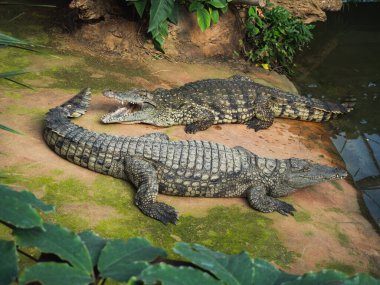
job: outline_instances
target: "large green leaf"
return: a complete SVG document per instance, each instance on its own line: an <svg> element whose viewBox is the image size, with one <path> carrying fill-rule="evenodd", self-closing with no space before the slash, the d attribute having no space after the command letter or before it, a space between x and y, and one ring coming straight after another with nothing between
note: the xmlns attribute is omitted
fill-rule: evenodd
<svg viewBox="0 0 380 285"><path fill-rule="evenodd" d="M158 26L169 17L172 13L172 12L174 5L175 0L153 0L155 1L151 1L150 16L148 32L152 32L154 30L158 29Z"/></svg>
<svg viewBox="0 0 380 285"><path fill-rule="evenodd" d="M347 275L341 272L334 270L323 270L319 272L313 272L305 273L304 275L300 276L296 279L295 280L282 283L284 285L324 285L339 284L343 284L343 280L344 281L348 279Z"/></svg>
<svg viewBox="0 0 380 285"><path fill-rule="evenodd" d="M3 196L7 196L16 198L26 203L30 204L34 207L39 209L47 213L51 212L55 210L55 207L51 205L46 204L35 196L34 194L28 191L16 191L5 185L0 184L0 195Z"/></svg>
<svg viewBox="0 0 380 285"><path fill-rule="evenodd" d="M172 23L177 25L178 23L179 7L179 3L177 2L175 2L173 8L172 12L168 17L169 21L172 22Z"/></svg>
<svg viewBox="0 0 380 285"><path fill-rule="evenodd" d="M96 266L98 262L99 257L102 250L106 244L107 240L99 236L95 233L91 231L85 231L78 234L81 239L85 244L90 254L93 266Z"/></svg>
<svg viewBox="0 0 380 285"><path fill-rule="evenodd" d="M342 285L380 285L380 280L373 277L365 273L360 273L343 282Z"/></svg>
<svg viewBox="0 0 380 285"><path fill-rule="evenodd" d="M138 278L148 285L152 284L156 284L159 280L161 285L192 285L196 284L209 285L220 285L224 284L215 279L210 275L200 270L197 270L191 267L176 267L162 263L156 265L150 266L142 272Z"/></svg>
<svg viewBox="0 0 380 285"><path fill-rule="evenodd" d="M164 48L163 47L165 40L168 34L168 24L166 20L164 20L158 27L157 29L152 31L152 36L155 44L157 48L163 52L164 52Z"/></svg>
<svg viewBox="0 0 380 285"><path fill-rule="evenodd" d="M103 249L99 258L98 267L101 277L110 278L120 281L128 281L133 275L137 275L148 266L148 262L153 260L160 256L162 257L167 255L163 249L151 246L149 242L141 238L132 238L127 241L119 240L110 240Z"/></svg>
<svg viewBox="0 0 380 285"><path fill-rule="evenodd" d="M206 2L216 8L225 8L227 5L227 1L225 0L209 0Z"/></svg>
<svg viewBox="0 0 380 285"><path fill-rule="evenodd" d="M0 284L9 284L17 278L18 269L16 249L15 242L11 241L0 240Z"/></svg>
<svg viewBox="0 0 380 285"><path fill-rule="evenodd" d="M229 255L219 252L213 251L207 248L197 244L190 245L186 243L181 242L176 244L173 250L178 254L188 259L193 263L206 270L214 274L218 278L227 284L232 285L251 285L252 283L253 271L251 258L249 256L246 252L234 255Z"/></svg>
<svg viewBox="0 0 380 285"><path fill-rule="evenodd" d="M86 285L93 282L91 276L87 274L83 271L77 268L72 267L67 264L63 263L47 262L42 262L44 263L39 263L30 267L26 268L19 278L19 285L22 285L33 282L38 282L43 285Z"/></svg>
<svg viewBox="0 0 380 285"><path fill-rule="evenodd" d="M299 276L295 275L291 275L281 271L274 267L273 265L266 261L261 259L256 258L254 261L253 265L254 271L253 280L253 284L279 285L283 283L284 282L294 280Z"/></svg>
<svg viewBox="0 0 380 285"><path fill-rule="evenodd" d="M147 2L147 0L140 0L136 1L133 1L134 3L135 8L138 13L141 19L143 17L143 13L145 9Z"/></svg>
<svg viewBox="0 0 380 285"><path fill-rule="evenodd" d="M91 258L87 249L82 240L76 234L61 226L52 224L44 223L43 225L46 231L42 231L37 229L24 230L14 229L14 234L16 237L16 243L21 246L32 247L36 247L45 253L52 253L58 256L62 259L69 262L72 265L88 274L92 274L92 267Z"/></svg>
<svg viewBox="0 0 380 285"><path fill-rule="evenodd" d="M210 13L204 8L203 8L196 10L197 18L197 20L198 24L202 31L203 32L209 27L210 27L211 18Z"/></svg>
<svg viewBox="0 0 380 285"><path fill-rule="evenodd" d="M42 219L36 210L32 208L30 204L26 203L21 200L11 196L1 195L0 204L0 220L17 228L25 229L38 228L43 229L43 221Z"/></svg>
<svg viewBox="0 0 380 285"><path fill-rule="evenodd" d="M219 21L219 11L217 10L211 10L210 17L211 15L211 19L213 24L217 24Z"/></svg>

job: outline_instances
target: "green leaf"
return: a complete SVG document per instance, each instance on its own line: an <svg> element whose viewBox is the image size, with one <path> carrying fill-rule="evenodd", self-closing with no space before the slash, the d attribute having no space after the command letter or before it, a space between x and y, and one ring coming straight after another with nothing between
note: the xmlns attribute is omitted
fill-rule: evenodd
<svg viewBox="0 0 380 285"><path fill-rule="evenodd" d="M148 32L152 32L153 30L157 30L158 28L172 13L174 5L174 0L154 0L156 1L151 1L150 16Z"/></svg>
<svg viewBox="0 0 380 285"><path fill-rule="evenodd" d="M212 10L210 14L211 18L213 24L217 24L219 21L219 14L218 10Z"/></svg>
<svg viewBox="0 0 380 285"><path fill-rule="evenodd" d="M16 134L21 135L23 134L15 130L4 125L0 124L0 129Z"/></svg>
<svg viewBox="0 0 380 285"><path fill-rule="evenodd" d="M176 25L178 24L179 7L179 3L177 2L175 2L174 5L172 12L168 17L169 21Z"/></svg>
<svg viewBox="0 0 380 285"><path fill-rule="evenodd" d="M343 282L342 285L378 285L380 284L380 280L373 277L365 273L360 273Z"/></svg>
<svg viewBox="0 0 380 285"><path fill-rule="evenodd" d="M254 271L253 280L253 284L279 285L283 283L284 282L294 280L299 276L295 275L291 275L281 271L274 267L273 265L266 261L258 258L257 257L254 261L253 265Z"/></svg>
<svg viewBox="0 0 380 285"><path fill-rule="evenodd" d="M13 234L16 236L16 243L21 246L30 247L36 247L45 253L52 253L58 256L63 260L67 261L72 265L88 274L92 274L92 265L90 256L88 251L82 240L76 234L61 226L52 224L44 223L43 225L46 231L42 231L37 229L22 230L16 229Z"/></svg>
<svg viewBox="0 0 380 285"><path fill-rule="evenodd" d="M36 210L32 208L30 204L26 203L19 199L15 197L8 196L2 195L0 201L0 220L17 228L24 229L38 228L43 229L43 221L42 219Z"/></svg>
<svg viewBox="0 0 380 285"><path fill-rule="evenodd" d="M149 242L141 238L132 238L127 241L119 240L110 240L103 249L99 258L98 267L101 276L105 278L111 278L120 281L128 281L133 275L137 275L148 266L148 262L153 260L160 256L167 256L163 249L151 246Z"/></svg>
<svg viewBox="0 0 380 285"><path fill-rule="evenodd" d="M191 2L191 4L189 6L189 10L190 12L194 12L196 11L204 8L204 5L201 3L197 1L193 1L195 2Z"/></svg>
<svg viewBox="0 0 380 285"><path fill-rule="evenodd" d="M24 74L29 72L22 70L16 70L14 71L4 72L0 73L0 78L7 78L12 77L14 76Z"/></svg>
<svg viewBox="0 0 380 285"><path fill-rule="evenodd" d="M251 285L253 274L252 262L248 254L244 252L234 255L228 255L220 252L214 251L200 245L196 244L191 245L186 243L181 242L175 244L174 252L188 259L193 263L206 270L209 271L221 280L230 285Z"/></svg>
<svg viewBox="0 0 380 285"><path fill-rule="evenodd" d="M136 10L140 17L141 19L143 16L143 15L147 2L147 0L137 0L139 1L134 1L134 5Z"/></svg>
<svg viewBox="0 0 380 285"><path fill-rule="evenodd" d="M156 30L152 30L152 36L155 44L157 48L163 52L164 52L164 50L163 46L166 38L168 34L168 24L166 20L160 24Z"/></svg>
<svg viewBox="0 0 380 285"><path fill-rule="evenodd" d="M4 185L0 184L0 196L5 196L14 197L26 203L30 204L34 207L39 209L46 213L53 212L55 209L55 207L51 205L46 204L35 196L34 194L28 191L16 191Z"/></svg>
<svg viewBox="0 0 380 285"><path fill-rule="evenodd" d="M297 279L292 281L284 282L283 285L323 285L338 284L342 284L343 282L344 281L348 279L346 274L343 273L335 270L323 270L319 272L310 272L298 277Z"/></svg>
<svg viewBox="0 0 380 285"><path fill-rule="evenodd" d="M186 267L182 266L176 267L162 263L156 265L150 266L142 272L138 278L148 285L151 284L157 284L157 281L160 281L162 285L192 285L196 284L209 285L220 285L224 284L215 279L210 275L205 272L200 271L195 269L191 267Z"/></svg>
<svg viewBox="0 0 380 285"><path fill-rule="evenodd" d="M107 240L99 236L95 233L91 231L85 231L78 234L81 240L83 241L87 248L91 257L92 262L93 266L96 266L98 262L99 257L102 250L106 244Z"/></svg>
<svg viewBox="0 0 380 285"><path fill-rule="evenodd" d="M226 0L211 0L207 1L207 3L216 8L224 8L228 5L227 4Z"/></svg>
<svg viewBox="0 0 380 285"><path fill-rule="evenodd" d="M87 274L83 271L77 268L72 267L67 264L63 263L47 262L42 262L44 263L39 263L30 267L26 268L19 278L19 285L22 285L33 282L38 282L44 285L86 285L93 282L91 276Z"/></svg>
<svg viewBox="0 0 380 285"><path fill-rule="evenodd" d="M0 45L8 46L23 47L34 47L34 45L26 41L20 40L11 36L5 34L0 32Z"/></svg>
<svg viewBox="0 0 380 285"><path fill-rule="evenodd" d="M18 271L17 256L15 242L11 241L0 240L0 284L9 284L16 279Z"/></svg>
<svg viewBox="0 0 380 285"><path fill-rule="evenodd" d="M196 11L198 24L202 31L203 33L210 25L211 17L208 11L204 8L200 9L199 9Z"/></svg>

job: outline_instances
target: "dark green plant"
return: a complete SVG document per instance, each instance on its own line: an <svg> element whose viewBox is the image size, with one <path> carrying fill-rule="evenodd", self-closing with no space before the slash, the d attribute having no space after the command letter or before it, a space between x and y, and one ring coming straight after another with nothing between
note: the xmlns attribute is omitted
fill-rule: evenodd
<svg viewBox="0 0 380 285"><path fill-rule="evenodd" d="M188 7L190 12L196 12L198 24L202 31L203 32L210 27L211 23L216 24L219 22L219 17L220 11L225 12L228 10L228 3L232 0L196 0L194 1L190 1Z"/></svg>
<svg viewBox="0 0 380 285"><path fill-rule="evenodd" d="M248 18L246 24L246 40L244 46L244 53L247 59L261 65L265 68L291 74L294 66L293 60L296 53L302 50L305 45L310 42L313 37L311 30L315 27L312 25L306 25L299 19L293 16L285 8L278 6L274 7L268 6L261 8L251 6L248 11Z"/></svg>
<svg viewBox="0 0 380 285"><path fill-rule="evenodd" d="M186 4L191 12L196 12L198 24L202 31L205 31L211 24L211 22L215 24L219 21L219 11L227 12L228 6L228 2L232 0L204 0L186 1L164 0L125 0L128 2L132 3L140 17L143 18L147 12L149 18L148 27L148 32L151 34L156 47L162 51L164 50L164 44L165 40L168 35L168 21L177 24L178 20L178 16L179 4Z"/></svg>
<svg viewBox="0 0 380 285"><path fill-rule="evenodd" d="M134 284L192 285L196 284L213 285L252 285L256 284L289 285L315 284L376 285L380 281L367 274L358 274L350 278L343 273L333 270L326 270L316 273L307 273L301 276L287 274L275 268L272 264L260 259L251 259L246 252L232 255L214 251L198 244L177 243L173 251L189 262L165 259L166 253L164 249L151 246L144 238L132 238L126 241L120 240L104 239L89 231L77 234L59 225L44 223L38 211L46 213L54 211L54 207L46 204L27 191L15 191L8 187L0 184L0 222L12 230L13 240L0 240L0 285L7 285L13 283L22 284L37 283L47 285L70 285L103 284L109 279ZM23 255L33 260L34 264L20 270L18 263L19 255ZM38 249L39 253L28 253L30 248Z"/></svg>

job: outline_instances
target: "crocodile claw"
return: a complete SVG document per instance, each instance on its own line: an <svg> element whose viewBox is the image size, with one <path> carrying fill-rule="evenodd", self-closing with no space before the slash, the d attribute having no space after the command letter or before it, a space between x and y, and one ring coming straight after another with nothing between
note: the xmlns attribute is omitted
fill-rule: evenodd
<svg viewBox="0 0 380 285"><path fill-rule="evenodd" d="M166 204L162 203L154 203L147 209L144 212L149 216L160 221L165 224L165 225L169 223L176 224L178 220L178 212L172 207Z"/></svg>
<svg viewBox="0 0 380 285"><path fill-rule="evenodd" d="M294 216L294 214L293 212L297 211L296 210L292 205L282 201L277 201L279 202L275 211L276 211L285 216L291 215Z"/></svg>
<svg viewBox="0 0 380 285"><path fill-rule="evenodd" d="M187 133L194 134L199 131L198 125L197 127L195 124L188 124L190 125L186 125L185 128L185 132Z"/></svg>

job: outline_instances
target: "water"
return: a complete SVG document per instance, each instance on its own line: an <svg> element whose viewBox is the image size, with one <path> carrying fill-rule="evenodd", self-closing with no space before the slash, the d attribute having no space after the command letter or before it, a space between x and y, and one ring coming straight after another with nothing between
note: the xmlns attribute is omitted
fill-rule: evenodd
<svg viewBox="0 0 380 285"><path fill-rule="evenodd" d="M363 191L365 202L372 216L378 225L380 225L380 17L380 3L353 3L344 5L342 11L328 14L328 21L317 25L314 31L315 38L311 44L310 48L297 58L297 74L294 81L302 94L335 102L351 96L357 99L356 109L351 114L331 123L333 131L331 138L333 142L343 159L358 188Z"/></svg>

